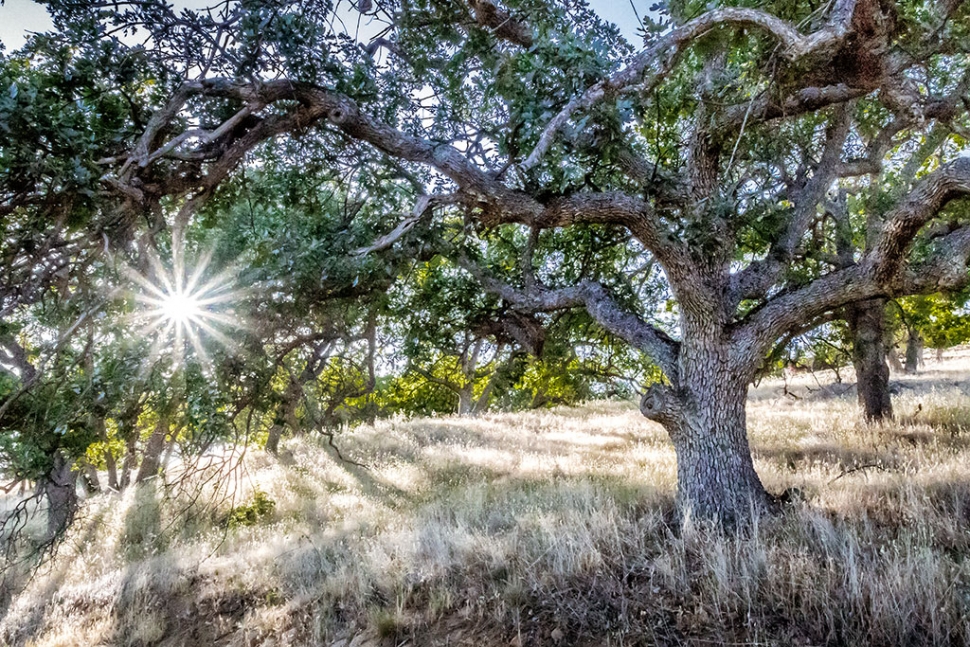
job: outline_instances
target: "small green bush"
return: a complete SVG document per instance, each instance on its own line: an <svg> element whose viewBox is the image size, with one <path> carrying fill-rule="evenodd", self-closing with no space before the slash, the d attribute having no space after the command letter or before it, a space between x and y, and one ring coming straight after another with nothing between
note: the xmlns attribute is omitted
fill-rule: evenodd
<svg viewBox="0 0 970 647"><path fill-rule="evenodd" d="M276 502L267 496L263 491L256 489L253 493L252 498L249 503L235 507L230 511L227 523L230 528L242 526L252 526L258 523L263 518L272 514L276 506Z"/></svg>

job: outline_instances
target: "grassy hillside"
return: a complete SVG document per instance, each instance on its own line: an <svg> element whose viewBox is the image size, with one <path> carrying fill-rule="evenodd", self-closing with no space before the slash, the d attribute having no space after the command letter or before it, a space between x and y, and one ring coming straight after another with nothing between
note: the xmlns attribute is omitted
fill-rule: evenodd
<svg viewBox="0 0 970 647"><path fill-rule="evenodd" d="M800 494L781 516L764 519L745 537L726 537L702 527L680 531L674 520L674 454L663 432L626 403L599 403L580 408L481 417L386 421L339 437L342 452L367 467L341 462L324 443L290 440L280 460L250 450L236 470L223 469L212 481L91 498L53 564L32 580L3 612L0 640L13 645L325 645L363 647L378 645L598 645L697 644L895 645L970 644L970 362L951 353L941 364L931 360L922 376L897 380L897 424L868 428L859 423L853 394L799 375L784 395L781 382L761 384L752 394L749 423L758 471L771 492L795 488Z"/></svg>

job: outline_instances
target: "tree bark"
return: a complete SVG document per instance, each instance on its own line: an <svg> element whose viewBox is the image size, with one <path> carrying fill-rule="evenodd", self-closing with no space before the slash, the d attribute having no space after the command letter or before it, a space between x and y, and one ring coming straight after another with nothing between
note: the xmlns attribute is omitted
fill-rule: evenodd
<svg viewBox="0 0 970 647"><path fill-rule="evenodd" d="M65 531L73 519L78 507L78 499L76 490L77 472L73 471L71 461L66 458L61 451L57 450L54 455L52 466L40 484L48 500L48 519L46 540L52 540Z"/></svg>
<svg viewBox="0 0 970 647"><path fill-rule="evenodd" d="M847 308L846 317L853 343L853 363L856 371L858 399L866 420L872 422L892 419L893 412L889 388L889 369L887 363L887 354L885 320L885 299L873 299L852 305Z"/></svg>
<svg viewBox="0 0 970 647"><path fill-rule="evenodd" d="M153 431L147 442L143 452L142 461L135 479L137 485L149 478L157 475L161 464L161 457L166 445L165 441L169 431L169 412L172 407L168 405L159 414L159 418Z"/></svg>
<svg viewBox="0 0 970 647"><path fill-rule="evenodd" d="M907 343L905 361L905 372L908 374L916 374L923 363L923 358L922 360L924 342L922 337L918 331L914 329L909 329Z"/></svg>
<svg viewBox="0 0 970 647"><path fill-rule="evenodd" d="M475 401L473 391L473 385L469 383L457 390L458 399L457 410L457 415L462 416L470 415L474 413L475 405Z"/></svg>
<svg viewBox="0 0 970 647"><path fill-rule="evenodd" d="M654 387L642 398L641 409L644 415L664 425L676 450L678 472L678 505L685 523L695 520L712 521L724 527L737 527L749 524L754 516L773 507L773 499L765 490L754 468L746 431L746 400L749 377L738 357L732 353L732 344L721 331L713 329L706 331L685 331L680 363L681 388Z"/></svg>
<svg viewBox="0 0 970 647"><path fill-rule="evenodd" d="M266 450L275 456L279 454L279 445L283 431L283 425L279 422L274 422L274 424L270 427L265 448Z"/></svg>

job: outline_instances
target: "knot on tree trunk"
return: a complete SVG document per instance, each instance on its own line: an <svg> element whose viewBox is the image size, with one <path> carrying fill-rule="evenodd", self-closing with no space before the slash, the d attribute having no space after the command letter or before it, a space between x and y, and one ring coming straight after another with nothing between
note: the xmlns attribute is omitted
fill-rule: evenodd
<svg viewBox="0 0 970 647"><path fill-rule="evenodd" d="M660 384L654 384L648 388L641 398L640 411L647 418L663 425L668 429L676 427L682 416L682 404L679 396L674 390L668 386Z"/></svg>

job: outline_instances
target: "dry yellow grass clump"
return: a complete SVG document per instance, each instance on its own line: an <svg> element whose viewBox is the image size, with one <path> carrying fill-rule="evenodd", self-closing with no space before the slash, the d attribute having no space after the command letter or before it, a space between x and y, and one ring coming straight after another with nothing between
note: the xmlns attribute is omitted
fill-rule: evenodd
<svg viewBox="0 0 970 647"><path fill-rule="evenodd" d="M853 396L800 375L786 396L777 382L753 390L748 420L757 468L770 491L797 488L802 497L776 517L765 518L742 536L729 536L701 527L681 531L674 520L675 458L663 432L626 403L598 403L579 408L480 417L386 421L342 435L341 450L367 468L339 461L322 441L291 440L280 460L251 450L230 478L235 499L199 500L185 512L190 492L146 490L92 498L53 563L4 609L0 640L11 645L333 645L642 645L665 644L970 645L970 364L954 359L929 365L922 376L898 380L897 423L870 428L860 424Z"/></svg>

